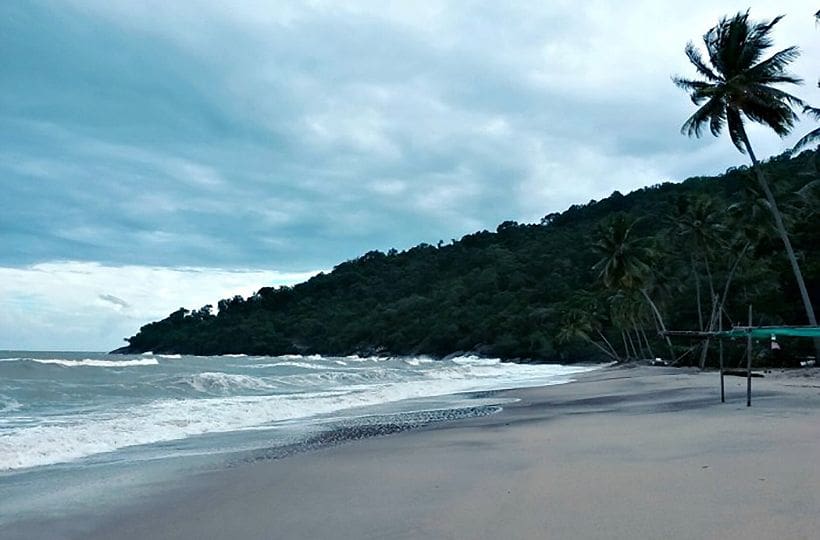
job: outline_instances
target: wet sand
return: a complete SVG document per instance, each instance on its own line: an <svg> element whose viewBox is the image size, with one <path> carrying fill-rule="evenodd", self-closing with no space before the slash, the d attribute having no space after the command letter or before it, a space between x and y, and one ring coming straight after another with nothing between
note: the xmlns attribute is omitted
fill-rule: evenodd
<svg viewBox="0 0 820 540"><path fill-rule="evenodd" d="M745 378L727 377L727 403L720 404L718 374L665 368L611 368L580 376L572 384L505 392L522 400L496 415L444 423L418 430L351 442L280 459L257 462L160 483L150 497L142 496L123 506L92 515L63 516L15 524L0 532L1 538L184 539L332 539L433 538L438 539L741 538L816 539L820 530L820 376L819 372L774 372L754 381L753 407L745 407Z"/></svg>

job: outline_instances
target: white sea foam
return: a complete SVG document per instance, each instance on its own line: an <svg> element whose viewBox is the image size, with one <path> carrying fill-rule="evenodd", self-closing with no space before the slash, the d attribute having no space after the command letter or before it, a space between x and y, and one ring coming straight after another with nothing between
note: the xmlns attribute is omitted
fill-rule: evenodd
<svg viewBox="0 0 820 540"><path fill-rule="evenodd" d="M249 356L245 354L224 354L220 356L234 358L243 358Z"/></svg>
<svg viewBox="0 0 820 540"><path fill-rule="evenodd" d="M421 357L416 358L407 358L403 359L404 362L413 367L417 367L423 364L429 364L435 361L429 358Z"/></svg>
<svg viewBox="0 0 820 540"><path fill-rule="evenodd" d="M270 358L285 361L303 361L307 360L312 361L319 361L325 359L320 355L305 355L307 356L287 354L273 357Z"/></svg>
<svg viewBox="0 0 820 540"><path fill-rule="evenodd" d="M69 367L85 366L88 367L126 367L141 366L158 365L159 363L156 359L152 358L137 359L131 360L120 360L116 361L95 359L70 360L64 359L33 359L32 357L31 361L43 364L54 364Z"/></svg>
<svg viewBox="0 0 820 540"><path fill-rule="evenodd" d="M456 357L452 358L452 362L461 365L486 366L492 366L500 364L502 360L495 358L484 358L471 355L466 356Z"/></svg>
<svg viewBox="0 0 820 540"><path fill-rule="evenodd" d="M192 374L176 381L204 393L204 397L180 399L157 399L148 403L136 402L73 415L43 416L36 425L8 426L0 437L0 471L69 461L130 446L180 439L203 434L249 430L281 423L304 422L319 415L349 416L355 414L351 409L415 398L428 398L457 393L569 382L573 374L593 369L586 367L502 364L498 361L467 357L443 361L382 359L375 366L345 367L333 363L334 359L294 357L270 366L279 366L287 363L313 365L308 371L276 377L262 377L213 371ZM108 364L124 365L128 362L157 362L152 358L116 362L96 360ZM60 360L79 366L87 360Z"/></svg>
<svg viewBox="0 0 820 540"><path fill-rule="evenodd" d="M282 362L278 362L274 364L267 364L267 366L277 366L275 367L284 366L297 367L299 368L317 370L324 370L328 369L328 366L315 363L306 362L288 361L284 361Z"/></svg>
<svg viewBox="0 0 820 540"><path fill-rule="evenodd" d="M182 354L159 354L155 356L157 356L161 358L168 359L178 359L182 358Z"/></svg>
<svg viewBox="0 0 820 540"><path fill-rule="evenodd" d="M5 413L13 412L22 408L22 405L18 401L14 399L4 395L0 395L0 412Z"/></svg>
<svg viewBox="0 0 820 540"><path fill-rule="evenodd" d="M257 391L275 388L270 383L260 378L247 375L236 374L232 374L221 372L204 372L182 379L181 383L189 386L195 390L206 393L213 392L224 392L248 390Z"/></svg>

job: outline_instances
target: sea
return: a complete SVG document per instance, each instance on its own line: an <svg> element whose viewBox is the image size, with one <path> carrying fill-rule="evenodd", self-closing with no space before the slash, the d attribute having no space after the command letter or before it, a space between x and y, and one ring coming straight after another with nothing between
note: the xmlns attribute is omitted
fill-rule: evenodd
<svg viewBox="0 0 820 540"><path fill-rule="evenodd" d="M123 486L132 492L176 471L230 465L250 460L271 459L354 438L390 433L443 421L498 412L513 399L499 394L499 390L567 383L597 366L504 363L497 359L462 356L440 360L424 357L245 356L231 355L211 357L154 354L112 355L104 353L0 351L0 523L16 516L85 504L93 505L112 498Z"/></svg>

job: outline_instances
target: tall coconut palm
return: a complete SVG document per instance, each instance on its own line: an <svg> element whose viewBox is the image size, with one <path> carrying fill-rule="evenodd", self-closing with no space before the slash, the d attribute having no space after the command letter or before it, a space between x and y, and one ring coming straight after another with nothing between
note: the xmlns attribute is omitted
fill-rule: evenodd
<svg viewBox="0 0 820 540"><path fill-rule="evenodd" d="M594 267L603 286L608 289L618 291L638 291L650 307L662 332L667 331L659 309L648 293L652 272L649 262L652 258L652 253L645 240L634 235L634 227L637 221L619 213L602 225L598 232L598 240L592 245L601 257ZM672 360L674 360L674 351L669 337L665 336Z"/></svg>
<svg viewBox="0 0 820 540"><path fill-rule="evenodd" d="M700 275L696 263L696 256L699 256L705 270L711 301L715 296L715 288L710 263L711 254L720 246L722 239L726 233L726 229L722 222L722 213L716 206L713 198L702 195L691 199L679 201L677 214L670 220L673 228L678 238L683 240L690 255L690 261L696 286L696 296L699 320L699 329L704 331L700 285ZM716 306L712 303L713 311Z"/></svg>
<svg viewBox="0 0 820 540"><path fill-rule="evenodd" d="M689 251L696 288L696 296L698 315L699 329L710 331L715 330L720 313L718 309L719 304L710 263L711 254L722 245L727 231L722 222L723 215L716 206L713 199L702 195L686 202L687 203L679 207L679 213L673 221L674 229L679 238L683 239ZM711 309L707 325L704 325L701 296L700 277L696 264L696 255L699 255L706 273ZM707 337L702 344L700 364L701 368L705 367L710 341Z"/></svg>
<svg viewBox="0 0 820 540"><path fill-rule="evenodd" d="M598 276L604 286L609 289L635 289L644 282L651 271L648 261L651 255L644 239L635 236L634 231L637 220L632 219L623 214L618 214L600 225L598 232L598 237L593 246L601 257L592 269L598 271Z"/></svg>
<svg viewBox="0 0 820 540"><path fill-rule="evenodd" d="M792 107L806 107L800 99L773 86L781 83L800 84L801 80L786 71L786 66L799 56L797 47L788 47L763 60L764 54L774 45L769 34L782 17L760 22L750 21L748 11L729 18L723 18L703 36L708 62L691 41L685 48L686 55L702 78L698 79L673 78L675 84L689 93L692 102L701 107L683 124L681 131L686 135L700 137L706 127L716 137L726 127L732 141L739 151L749 155L755 175L768 203L778 233L783 243L797 283L808 320L813 325L818 324L801 271L782 217L771 189L750 143L745 127L746 120L766 125L782 137L790 132L798 118ZM815 344L820 355L820 342Z"/></svg>

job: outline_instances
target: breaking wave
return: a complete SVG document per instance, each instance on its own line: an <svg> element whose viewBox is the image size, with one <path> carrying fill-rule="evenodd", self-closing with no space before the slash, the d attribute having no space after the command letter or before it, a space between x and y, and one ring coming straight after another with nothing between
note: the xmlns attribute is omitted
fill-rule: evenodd
<svg viewBox="0 0 820 540"><path fill-rule="evenodd" d="M55 359L41 359L27 358L26 360L42 364L53 364L68 367L76 367L80 366L91 367L114 367L118 368L125 367L159 365L159 361L153 358L149 358L130 360L116 360L118 361L93 359L88 358L79 360Z"/></svg>
<svg viewBox="0 0 820 540"><path fill-rule="evenodd" d="M349 418L363 414L363 407L382 406L407 400L437 398L451 394L570 382L572 375L595 368L540 365L505 364L496 359L462 357L441 361L428 358L344 357L298 356L209 358L169 355L175 361L162 363L154 356L83 358L67 358L6 358L5 362L26 361L20 364L5 363L0 366L6 373L0 379L0 462L0 470L11 470L65 462L129 447L188 438L213 433L241 432L282 426L307 425L317 417ZM109 368L90 371L35 368L44 364ZM151 369L125 370L112 368L155 366ZM14 414L23 407L27 415Z"/></svg>

